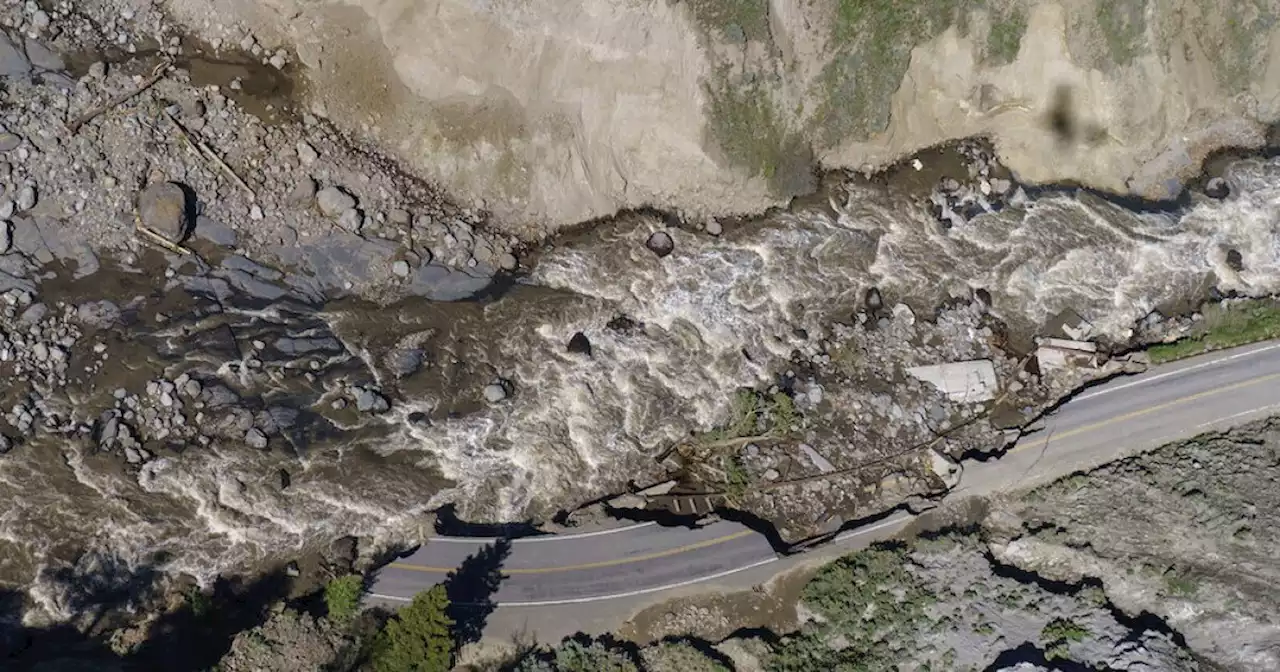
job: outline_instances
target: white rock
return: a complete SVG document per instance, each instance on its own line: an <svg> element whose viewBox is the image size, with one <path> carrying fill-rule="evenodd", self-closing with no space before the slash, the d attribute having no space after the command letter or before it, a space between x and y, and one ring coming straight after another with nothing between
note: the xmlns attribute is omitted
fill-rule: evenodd
<svg viewBox="0 0 1280 672"><path fill-rule="evenodd" d="M316 196L317 205L322 213L330 217L338 217L355 208L357 201L353 196L334 186L329 186L319 191Z"/></svg>
<svg viewBox="0 0 1280 672"><path fill-rule="evenodd" d="M506 388L499 384L495 383L486 386L483 390L483 395L486 401L490 403L497 403L503 401L507 396Z"/></svg>
<svg viewBox="0 0 1280 672"><path fill-rule="evenodd" d="M16 205L19 210L24 211L29 210L35 206L37 202L37 194L33 185L26 185L19 190Z"/></svg>
<svg viewBox="0 0 1280 672"><path fill-rule="evenodd" d="M305 141L299 141L296 147L300 162L304 165L311 165L320 157L314 147Z"/></svg>
<svg viewBox="0 0 1280 672"><path fill-rule="evenodd" d="M396 260L392 266L392 272L399 277L407 277L411 271L410 266L406 260Z"/></svg>

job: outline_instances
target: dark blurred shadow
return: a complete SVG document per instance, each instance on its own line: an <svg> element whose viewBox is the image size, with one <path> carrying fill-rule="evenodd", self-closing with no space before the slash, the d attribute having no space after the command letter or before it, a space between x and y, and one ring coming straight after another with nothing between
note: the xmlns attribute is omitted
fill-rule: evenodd
<svg viewBox="0 0 1280 672"><path fill-rule="evenodd" d="M501 538L464 560L457 570L449 574L443 583L450 601L448 614L454 621L454 635L458 646L479 641L489 615L498 607L494 597L504 577L500 570L511 550L510 539Z"/></svg>
<svg viewBox="0 0 1280 672"><path fill-rule="evenodd" d="M270 574L252 579L220 579L207 599L191 600L187 607L166 613L153 623L147 634L146 640L128 659L134 669L149 670L194 671L212 669L227 652L238 633L261 624L268 618L270 605L288 596L290 580L282 569Z"/></svg>
<svg viewBox="0 0 1280 672"><path fill-rule="evenodd" d="M152 566L130 566L120 558L91 551L82 555L73 565L44 571L39 579L54 602L72 615L70 621L45 627L32 627L22 624L24 610L30 607L23 590L0 589L0 670L30 670L44 672L162 670L180 672L212 669L229 649L236 634L262 623L269 614L269 606L287 595L289 580L282 571L250 580L220 580L210 595L193 591L184 607L167 610L166 596L161 590L160 573ZM160 614L144 632L134 631L141 642L132 650L113 651L107 640L116 629L129 627L151 612Z"/></svg>

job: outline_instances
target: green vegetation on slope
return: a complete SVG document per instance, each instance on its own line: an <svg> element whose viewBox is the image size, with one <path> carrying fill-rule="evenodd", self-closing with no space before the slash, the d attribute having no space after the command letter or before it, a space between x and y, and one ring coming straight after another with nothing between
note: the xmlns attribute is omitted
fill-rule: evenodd
<svg viewBox="0 0 1280 672"><path fill-rule="evenodd" d="M707 130L729 162L767 180L775 193L782 195L798 194L811 179L812 151L802 136L788 128L787 123L779 114L764 86L757 82L736 82L722 69L707 86L709 109Z"/></svg>
<svg viewBox="0 0 1280 672"><path fill-rule="evenodd" d="M563 641L560 646L549 652L535 652L521 660L516 668L516 672L638 672L639 667L631 655L626 651L599 640L591 640L580 636Z"/></svg>
<svg viewBox="0 0 1280 672"><path fill-rule="evenodd" d="M1230 11L1224 11L1218 0L1200 0L1200 10L1203 16L1215 18L1222 22L1222 31L1208 34L1222 34L1221 42L1204 44L1207 51L1217 63L1219 81L1232 93L1247 90L1249 82L1255 75L1259 57L1267 53L1267 43L1279 17L1275 3L1269 0L1243 0L1232 3Z"/></svg>
<svg viewBox="0 0 1280 672"><path fill-rule="evenodd" d="M1096 20L1106 45L1109 61L1120 66L1129 65L1140 54L1145 45L1146 21L1146 0L1105 0L1096 3Z"/></svg>
<svg viewBox="0 0 1280 672"><path fill-rule="evenodd" d="M901 657L895 652L927 619L925 611L932 599L915 576L905 569L909 561L906 547L901 545L878 544L866 550L846 556L822 568L804 588L801 600L823 618L822 623L809 623L799 634L786 637L777 647L768 668L773 672L805 672L816 669L863 670L870 672L895 669ZM838 650L828 643L837 638L847 644Z"/></svg>
<svg viewBox="0 0 1280 672"><path fill-rule="evenodd" d="M993 14L990 30L987 37L985 53L988 60L992 63L1002 65L1010 63L1015 59L1020 49L1022 38L1027 28L1027 14L1020 8L1014 7L1010 12Z"/></svg>
<svg viewBox="0 0 1280 672"><path fill-rule="evenodd" d="M1212 350L1227 348L1263 340L1280 337L1280 306L1272 301L1257 301L1237 304L1216 304L1207 306L1202 312L1204 319L1200 321L1190 335L1172 343L1154 345L1146 350L1153 363L1161 363L1184 358Z"/></svg>
<svg viewBox="0 0 1280 672"><path fill-rule="evenodd" d="M832 45L838 52L821 77L822 103L817 120L823 145L833 146L850 137L864 138L885 128L888 122L891 96L897 89L909 65L911 50L920 43L935 37L959 19L958 11L965 3L961 0L837 0Z"/></svg>
<svg viewBox="0 0 1280 672"><path fill-rule="evenodd" d="M1045 648L1045 657L1050 660L1067 658L1070 643L1082 641L1088 637L1090 631L1071 620L1064 618L1057 618L1045 625L1041 632L1041 641Z"/></svg>
<svg viewBox="0 0 1280 672"><path fill-rule="evenodd" d="M696 22L709 31L717 31L731 41L737 41L733 38L740 32L741 36L749 40L765 41L770 40L768 0L687 0L687 4Z"/></svg>

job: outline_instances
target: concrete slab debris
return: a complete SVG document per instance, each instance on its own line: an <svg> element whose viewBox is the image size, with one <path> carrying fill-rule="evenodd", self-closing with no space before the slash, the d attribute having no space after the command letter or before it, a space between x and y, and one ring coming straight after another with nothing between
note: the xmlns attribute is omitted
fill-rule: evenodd
<svg viewBox="0 0 1280 672"><path fill-rule="evenodd" d="M993 363L985 359L913 367L906 369L908 373L919 380L929 383L946 394L953 401L963 403L975 403L993 400L999 387Z"/></svg>

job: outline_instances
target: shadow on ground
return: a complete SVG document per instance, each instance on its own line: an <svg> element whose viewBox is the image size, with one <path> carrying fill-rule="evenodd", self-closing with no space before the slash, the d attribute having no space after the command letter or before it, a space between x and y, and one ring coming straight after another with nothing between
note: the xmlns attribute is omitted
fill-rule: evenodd
<svg viewBox="0 0 1280 672"><path fill-rule="evenodd" d="M48 672L90 670L99 671L168 670L179 672L211 669L225 655L237 633L264 622L271 605L287 596L289 580L282 571L250 580L221 579L208 594L192 591L183 605L167 609L154 566L133 567L115 556L86 552L74 565L46 572L41 581L50 586L54 602L75 616L68 622L45 627L23 625L22 616L27 605L25 593L12 589L0 591L0 669ZM138 642L133 648L121 640L130 622L140 622L149 612L160 614L149 623L130 633ZM116 652L107 640L114 633L117 638Z"/></svg>
<svg viewBox="0 0 1280 672"><path fill-rule="evenodd" d="M458 646L479 641L489 616L497 607L495 595L504 577L500 569L511 551L511 540L501 538L465 559L457 570L449 574L443 584L450 602L448 614L454 622L454 636Z"/></svg>

